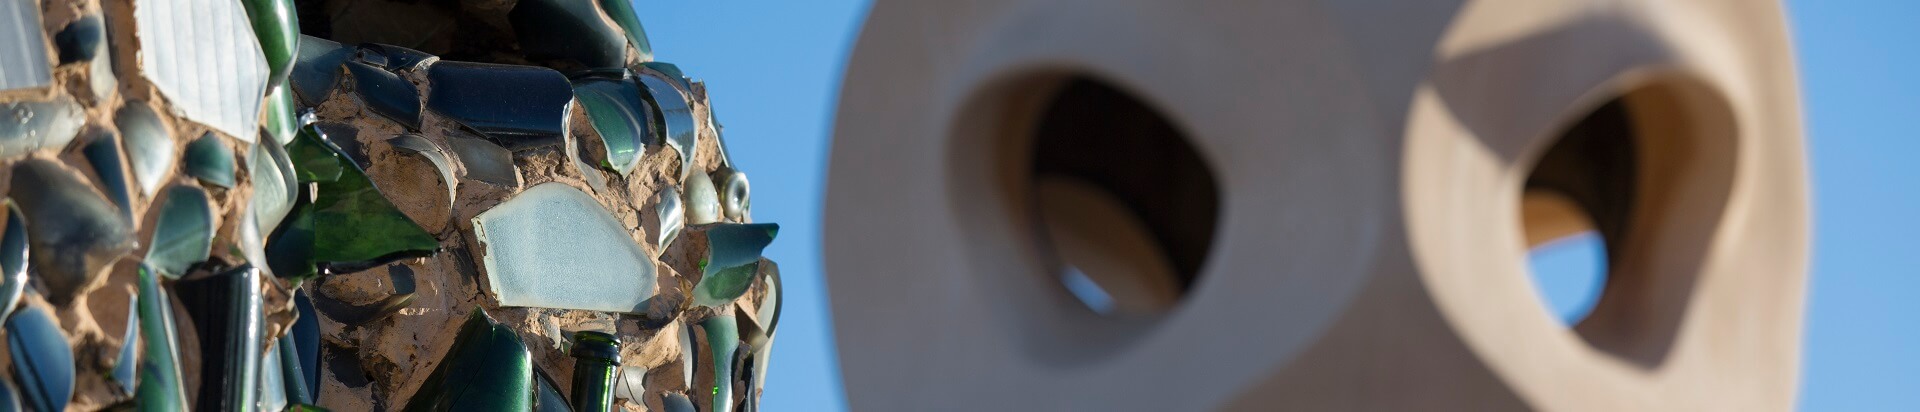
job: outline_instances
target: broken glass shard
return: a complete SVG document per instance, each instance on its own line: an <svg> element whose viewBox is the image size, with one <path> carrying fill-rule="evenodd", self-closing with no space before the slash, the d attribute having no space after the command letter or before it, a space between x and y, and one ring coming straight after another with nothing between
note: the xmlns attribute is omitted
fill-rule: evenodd
<svg viewBox="0 0 1920 412"><path fill-rule="evenodd" d="M712 357L714 383L710 386L713 396L712 407L714 411L725 412L730 411L732 406L732 386L733 359L739 344L735 319L729 316L718 316L702 321L701 325L706 334L708 346L705 351Z"/></svg>
<svg viewBox="0 0 1920 412"><path fill-rule="evenodd" d="M151 267L170 278L177 278L187 273L191 266L208 258L217 223L211 200L205 190L194 186L178 185L169 188L164 198L145 260Z"/></svg>
<svg viewBox="0 0 1920 412"><path fill-rule="evenodd" d="M573 412L565 397L560 394L556 384L539 368L534 369L537 385L537 392L534 397L535 403L533 410L537 412Z"/></svg>
<svg viewBox="0 0 1920 412"><path fill-rule="evenodd" d="M259 364L262 354L263 316L260 271L249 265L242 266L209 276L181 278L172 283L172 292L186 310L199 341L200 384L196 391L197 402L209 406L220 406L217 410L242 410L257 397Z"/></svg>
<svg viewBox="0 0 1920 412"><path fill-rule="evenodd" d="M605 149L605 158L602 165L624 176L637 166L643 153L646 138L647 122L637 88L627 80L603 80L595 79L579 82L575 87L576 98L585 106L594 129L599 135Z"/></svg>
<svg viewBox="0 0 1920 412"><path fill-rule="evenodd" d="M706 231L709 249L707 259L703 260L702 277L694 290L694 304L711 307L721 307L740 297L753 283L754 275L758 274L762 250L771 243L778 231L778 224L721 224L713 226Z"/></svg>
<svg viewBox="0 0 1920 412"><path fill-rule="evenodd" d="M625 37L638 51L638 60L642 62L650 62L653 58L650 43L642 25L637 12L630 1L622 0L599 0L600 6L614 21L622 27Z"/></svg>
<svg viewBox="0 0 1920 412"><path fill-rule="evenodd" d="M115 123L123 139L134 179L145 196L152 196L167 179L173 169L176 158L171 129L147 103L136 101L130 101L115 112Z"/></svg>
<svg viewBox="0 0 1920 412"><path fill-rule="evenodd" d="M657 192L654 197L656 217L658 224L658 231L655 239L656 253L663 252L677 237L684 226L685 216L679 197L678 189L670 185Z"/></svg>
<svg viewBox="0 0 1920 412"><path fill-rule="evenodd" d="M304 288L295 291L294 302L298 317L292 326L290 334L293 338L300 365L300 370L303 374L308 393L317 398L320 372L319 365L319 324L317 312Z"/></svg>
<svg viewBox="0 0 1920 412"><path fill-rule="evenodd" d="M686 195L687 223L695 225L714 223L720 221L722 213L715 187L706 173L696 172L687 177Z"/></svg>
<svg viewBox="0 0 1920 412"><path fill-rule="evenodd" d="M296 60L289 77L291 88L302 105L309 107L317 106L329 98L337 84L341 65L355 54L355 49L346 47L333 41L311 36L301 35L298 41Z"/></svg>
<svg viewBox="0 0 1920 412"><path fill-rule="evenodd" d="M300 352L297 347L297 341L293 333L285 333L278 338L275 353L270 361L279 363L278 367L282 375L279 379L284 387L281 391L285 394L289 402L296 404L308 404L313 402L314 398L310 392L307 384L307 380L300 357Z"/></svg>
<svg viewBox="0 0 1920 412"><path fill-rule="evenodd" d="M663 407L668 412L697 412L696 408L691 401L686 395L677 392L663 394Z"/></svg>
<svg viewBox="0 0 1920 412"><path fill-rule="evenodd" d="M235 181L234 175L235 165L232 151L219 141L219 137L210 132L188 144L184 155L185 169L188 174L197 178L204 183L225 188L232 188Z"/></svg>
<svg viewBox="0 0 1920 412"><path fill-rule="evenodd" d="M592 1L578 0L524 0L518 2L508 14L508 20L527 58L564 67L602 68L623 66L625 62L626 40L615 28L606 24Z"/></svg>
<svg viewBox="0 0 1920 412"><path fill-rule="evenodd" d="M438 57L421 51L392 45L372 43L363 43L356 48L355 58L370 65L398 73L414 69L420 65Z"/></svg>
<svg viewBox="0 0 1920 412"><path fill-rule="evenodd" d="M14 1L0 4L0 56L6 56L0 59L0 91L44 87L52 84L51 69L45 47L41 11L37 2Z"/></svg>
<svg viewBox="0 0 1920 412"><path fill-rule="evenodd" d="M259 286L262 276L259 270L249 266L243 266L223 275L232 284L228 289L233 292L228 301L230 318L225 335L225 356L229 359L225 375L226 399L224 410L245 410L255 404L263 354L262 341L264 323L262 307L263 297Z"/></svg>
<svg viewBox="0 0 1920 412"><path fill-rule="evenodd" d="M414 154L426 159L434 168L438 170L442 181L447 190L448 205L452 205L455 199L457 179L453 175L453 168L451 162L440 149L429 141L417 134L403 134L390 139L388 143L403 152Z"/></svg>
<svg viewBox="0 0 1920 412"><path fill-rule="evenodd" d="M216 0L135 0L133 6L134 20L139 22L136 35L142 72L161 94L165 95L177 114L232 136L254 133L271 71L240 2Z"/></svg>
<svg viewBox="0 0 1920 412"><path fill-rule="evenodd" d="M55 95L50 101L17 101L0 103L0 157L10 158L42 149L61 149L74 139L85 121L83 109L66 95Z"/></svg>
<svg viewBox="0 0 1920 412"><path fill-rule="evenodd" d="M138 314L139 303L137 294L129 297L128 311L125 330L122 335L122 345L114 366L109 376L115 384L120 385L119 389L128 394L135 394L137 373L140 325Z"/></svg>
<svg viewBox="0 0 1920 412"><path fill-rule="evenodd" d="M29 254L27 229L24 215L10 198L0 201L5 204L6 215L4 232L0 232L0 278L0 310L0 320L7 319L24 295L26 286L29 282L28 273L28 260Z"/></svg>
<svg viewBox="0 0 1920 412"><path fill-rule="evenodd" d="M644 384L646 369L641 367L633 366L624 366L619 369L615 382L614 393L616 398L628 400L629 402L638 403L642 401L646 392Z"/></svg>
<svg viewBox="0 0 1920 412"><path fill-rule="evenodd" d="M625 227L593 198L575 188L560 183L550 182L534 186L472 219L474 234L484 246L484 264L492 292L503 306L538 307L633 313L646 313L645 301L654 295L655 281L654 263L629 236Z"/></svg>
<svg viewBox="0 0 1920 412"><path fill-rule="evenodd" d="M27 221L31 261L47 289L49 301L61 306L90 286L96 286L94 280L105 272L106 268L133 248L132 229L108 201L100 197L80 175L53 161L41 158L29 158L16 163L12 168L11 194Z"/></svg>
<svg viewBox="0 0 1920 412"><path fill-rule="evenodd" d="M267 122L264 128L271 142L277 145L284 145L291 141L299 123L297 110L292 92L289 87L280 87L275 89L267 97L265 109L267 112L265 118Z"/></svg>
<svg viewBox="0 0 1920 412"><path fill-rule="evenodd" d="M694 370L697 365L697 356L700 348L695 344L694 333L690 324L682 323L678 326L682 376L682 387L692 388Z"/></svg>
<svg viewBox="0 0 1920 412"><path fill-rule="evenodd" d="M250 174L253 185L253 195L250 199L253 217L260 228L268 232L276 228L292 207L295 200L298 183L295 179L292 165L282 145L271 143L254 144L248 157Z"/></svg>
<svg viewBox="0 0 1920 412"><path fill-rule="evenodd" d="M744 222L750 216L750 190L746 174L730 167L724 167L716 172L720 176L719 189L720 205L727 218L734 221Z"/></svg>
<svg viewBox="0 0 1920 412"><path fill-rule="evenodd" d="M681 176L686 176L692 168L692 162L697 154L697 136L691 108L684 95L667 81L651 75L641 75L635 77L644 87L646 92L641 94L653 112L655 135L664 137L665 143L674 148L681 158Z"/></svg>
<svg viewBox="0 0 1920 412"><path fill-rule="evenodd" d="M428 74L431 90L427 103L433 110L512 149L557 144L566 131L573 95L572 87L565 76L554 70L540 67L463 62L440 62L429 67Z"/></svg>
<svg viewBox="0 0 1920 412"><path fill-rule="evenodd" d="M452 345L406 406L405 411L529 410L532 405L533 385L531 358L520 338L509 328L496 323L477 307L455 337Z"/></svg>
<svg viewBox="0 0 1920 412"><path fill-rule="evenodd" d="M101 182L101 189L118 208L123 219L132 222L132 189L126 173L126 167L120 147L118 135L112 131L101 128L93 132L93 137L82 149L82 153Z"/></svg>
<svg viewBox="0 0 1920 412"><path fill-rule="evenodd" d="M417 88L411 83L386 70L357 61L349 61L344 63L351 77L356 92L366 107L375 113L399 123L411 130L419 130L421 121L420 112L420 100Z"/></svg>
<svg viewBox="0 0 1920 412"><path fill-rule="evenodd" d="M143 356L139 368L136 391L136 399L140 405L153 407L157 410L184 410L186 398L178 364L177 334L172 317L172 305L158 281L160 275L143 264L138 271L138 308Z"/></svg>
<svg viewBox="0 0 1920 412"><path fill-rule="evenodd" d="M61 64L84 62L89 64L89 82L95 99L102 99L111 94L118 84L111 67L112 60L107 46L105 25L99 15L87 15L68 24L55 38Z"/></svg>
<svg viewBox="0 0 1920 412"><path fill-rule="evenodd" d="M283 411L289 402L286 385L283 380L285 376L282 370L282 365L279 361L279 340L267 340L268 344L259 363L258 379L256 383L257 403L263 411Z"/></svg>
<svg viewBox="0 0 1920 412"><path fill-rule="evenodd" d="M477 138L451 136L446 140L452 152L464 167L465 177L501 186L516 187L520 185L517 167L513 161L511 152L489 141Z"/></svg>
<svg viewBox="0 0 1920 412"><path fill-rule="evenodd" d="M295 206L294 218L311 218L310 222L283 226L269 245L270 256L277 247L272 243L289 241L285 234L287 230L310 231L311 243L304 246L310 249L312 261L336 273L347 273L404 258L430 256L438 247L438 240L407 217L385 198L357 165L352 164L338 148L327 142L317 127L310 125L302 128L288 151L302 183L313 183L318 187L310 204ZM310 271L288 268L297 275L280 274L279 276L300 276ZM276 265L273 270L279 274L281 269Z"/></svg>
<svg viewBox="0 0 1920 412"><path fill-rule="evenodd" d="M684 74L682 70L675 65L670 63L655 61L652 61L641 64L644 67L667 76L667 80L675 84L679 85L680 89L689 91L692 89L690 81Z"/></svg>
<svg viewBox="0 0 1920 412"><path fill-rule="evenodd" d="M240 2L250 18L252 30L265 57L269 72L269 87L274 88L284 83L292 67L300 38L298 31L298 17L292 0L244 0Z"/></svg>
<svg viewBox="0 0 1920 412"><path fill-rule="evenodd" d="M74 388L75 373L73 356L65 335L52 315L48 311L37 306L30 305L21 309L6 321L7 339L11 353L12 366L28 405L34 410L45 411L64 411Z"/></svg>

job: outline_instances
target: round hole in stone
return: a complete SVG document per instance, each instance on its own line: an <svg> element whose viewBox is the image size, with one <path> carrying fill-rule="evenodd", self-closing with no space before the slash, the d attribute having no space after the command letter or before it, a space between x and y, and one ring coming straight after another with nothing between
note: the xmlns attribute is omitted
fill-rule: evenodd
<svg viewBox="0 0 1920 412"><path fill-rule="evenodd" d="M1029 181L1053 275L1066 292L1096 313L1112 316L1154 315L1172 309L1196 283L1212 245L1220 202L1219 187L1207 163L1179 128L1153 108L1125 92L1100 81L1084 77L1067 78L1042 108L1034 124Z"/></svg>

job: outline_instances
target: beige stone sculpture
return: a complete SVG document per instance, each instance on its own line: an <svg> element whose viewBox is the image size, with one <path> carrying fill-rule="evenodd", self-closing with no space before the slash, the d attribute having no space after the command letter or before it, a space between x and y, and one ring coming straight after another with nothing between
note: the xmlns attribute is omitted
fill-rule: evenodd
<svg viewBox="0 0 1920 412"><path fill-rule="evenodd" d="M1783 410L1794 404L1807 261L1808 203L1798 94L1782 6L1769 1L1279 1L998 0L875 3L849 65L834 137L824 240L839 354L854 410ZM1592 314L1569 328L1538 303L1525 262L1529 247L1590 229L1605 238L1609 279ZM1076 300L1061 278L1097 283L1113 302L1095 311Z"/></svg>

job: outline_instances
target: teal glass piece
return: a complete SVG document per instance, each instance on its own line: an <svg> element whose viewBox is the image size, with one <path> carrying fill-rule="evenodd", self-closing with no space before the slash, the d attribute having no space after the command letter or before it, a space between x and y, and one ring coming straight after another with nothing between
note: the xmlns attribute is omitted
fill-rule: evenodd
<svg viewBox="0 0 1920 412"><path fill-rule="evenodd" d="M639 62L650 62L654 58L650 43L638 15L631 1L625 0L599 0L600 6L623 30L624 35L628 41L637 50Z"/></svg>
<svg viewBox="0 0 1920 412"><path fill-rule="evenodd" d="M40 411L63 411L73 392L75 379L74 358L65 335L52 315L44 309L36 306L28 306L21 309L6 321L7 339L11 355L13 370L20 383L27 404Z"/></svg>
<svg viewBox="0 0 1920 412"><path fill-rule="evenodd" d="M451 136L446 141L450 149L464 167L466 177L500 186L515 187L521 185L517 167L512 158L512 153L504 148L485 139Z"/></svg>
<svg viewBox="0 0 1920 412"><path fill-rule="evenodd" d="M432 65L427 69L431 92L426 104L434 111L511 149L559 144L564 135L573 98L572 86L565 76L554 70L542 67L444 61Z"/></svg>
<svg viewBox="0 0 1920 412"><path fill-rule="evenodd" d="M275 353L269 361L279 363L278 368L282 376L278 379L284 386L281 390L290 404L309 404L314 402L315 398L310 392L300 355L297 341L293 333L283 333L277 340Z"/></svg>
<svg viewBox="0 0 1920 412"><path fill-rule="evenodd" d="M686 183L686 206L687 214L686 219L688 224L699 225L720 222L722 214L719 196L709 176L705 173L696 172L688 176Z"/></svg>
<svg viewBox="0 0 1920 412"><path fill-rule="evenodd" d="M60 93L49 100L39 101L16 101L0 103L0 138L0 158L11 158L44 149L62 149L76 137L85 121L83 109L69 97Z"/></svg>
<svg viewBox="0 0 1920 412"><path fill-rule="evenodd" d="M625 64L626 41L616 28L608 25L602 20L593 0L520 0L507 15L520 46L528 59L559 67L599 68L621 67Z"/></svg>
<svg viewBox="0 0 1920 412"><path fill-rule="evenodd" d="M290 72L288 82L295 98L303 107L316 107L329 98L338 84L342 64L352 58L355 53L355 48L346 47L336 42L312 36L299 35L295 61Z"/></svg>
<svg viewBox="0 0 1920 412"><path fill-rule="evenodd" d="M655 194L654 198L656 217L658 224L658 231L655 238L657 253L662 253L678 236L684 226L685 220L685 215L677 188L669 185Z"/></svg>
<svg viewBox="0 0 1920 412"><path fill-rule="evenodd" d="M751 285L759 269L763 249L771 243L778 231L778 224L720 224L708 229L706 233L709 249L708 256L702 263L702 278L694 288L693 299L695 305L720 307L742 296Z"/></svg>
<svg viewBox="0 0 1920 412"><path fill-rule="evenodd" d="M135 393L137 383L138 351L140 344L140 324L138 314L139 305L138 294L129 297L128 313L126 319L126 326L122 336L123 343L112 369L109 375L113 383L120 385L119 389L130 395Z"/></svg>
<svg viewBox="0 0 1920 412"><path fill-rule="evenodd" d="M559 308L644 314L656 287L654 263L631 238L620 222L594 199L579 190L561 183L551 182L533 186L472 219L473 232L483 247L483 262L491 291L502 306Z"/></svg>
<svg viewBox="0 0 1920 412"><path fill-rule="evenodd" d="M318 274L314 257L315 233L310 199L303 193L298 196L289 213L281 220L281 224L270 233L264 246L268 268L277 277L291 279L306 279Z"/></svg>
<svg viewBox="0 0 1920 412"><path fill-rule="evenodd" d="M129 222L133 222L132 209L132 187L126 172L127 167L123 158L117 133L103 129L97 129L93 138L80 150L101 182L101 189L120 211L121 217Z"/></svg>
<svg viewBox="0 0 1920 412"><path fill-rule="evenodd" d="M11 199L0 200L5 206L5 223L4 232L0 232L0 320L6 319L18 305L25 293L25 289L29 282L28 274L29 248L28 234L24 215Z"/></svg>
<svg viewBox="0 0 1920 412"><path fill-rule="evenodd" d="M19 411L24 410L24 406L21 402L19 391L14 384L3 377L0 377L0 410L15 411Z"/></svg>
<svg viewBox="0 0 1920 412"><path fill-rule="evenodd" d="M696 407L686 395L679 393L667 393L662 395L663 399L662 403L666 412L697 412Z"/></svg>
<svg viewBox="0 0 1920 412"><path fill-rule="evenodd" d="M157 272L143 264L138 271L138 297L136 301L143 356L140 361L135 396L138 404L149 410L179 411L186 409L186 397L178 362L177 332L172 317L172 306L165 290L160 286Z"/></svg>
<svg viewBox="0 0 1920 412"><path fill-rule="evenodd" d="M149 265L169 278L177 278L185 274L193 265L206 260L210 253L213 238L217 229L216 216L211 199L205 190L192 186L179 185L168 188L164 198L145 260Z"/></svg>
<svg viewBox="0 0 1920 412"><path fill-rule="evenodd" d="M125 149L134 179L145 196L153 196L172 172L176 159L172 131L153 109L144 102L130 101L115 112L115 123L124 141Z"/></svg>
<svg viewBox="0 0 1920 412"><path fill-rule="evenodd" d="M344 63L353 80L354 90L367 108L375 113L394 121L412 130L419 130L421 123L421 103L418 89L410 82L386 70L358 61L348 61Z"/></svg>
<svg viewBox="0 0 1920 412"><path fill-rule="evenodd" d="M690 81L680 68L676 65L670 63L655 61L651 61L642 64L641 66L667 76L667 80L679 86L681 90L689 91L692 89Z"/></svg>
<svg viewBox="0 0 1920 412"><path fill-rule="evenodd" d="M262 341L264 332L263 298L260 285L262 275L259 270L249 266L243 266L221 275L232 283L228 290L233 291L228 300L228 322L225 326L224 358L225 374L225 397L222 410L245 410L254 407L259 396L260 364L263 359ZM212 402L203 397L201 402ZM203 341L203 345L212 343Z"/></svg>
<svg viewBox="0 0 1920 412"><path fill-rule="evenodd" d="M10 185L11 195L27 221L31 262L44 287L49 301L63 306L90 284L111 265L134 247L133 230L109 202L102 198L82 176L60 164L44 158L29 158L13 164Z"/></svg>
<svg viewBox="0 0 1920 412"><path fill-rule="evenodd" d="M302 128L288 149L297 176L302 183L314 183L317 189L309 204L297 205L291 218L312 220L294 224L292 230L305 230L311 233L310 249L312 262L334 273L347 273L405 258L429 256L439 248L438 240L398 210L378 190L359 167L351 163L345 154L327 141L317 127L309 125ZM276 241L288 241L284 233L288 228L284 222ZM271 262L276 248L271 240L268 247ZM292 273L303 274L312 272L289 268ZM278 266L272 268L277 274L282 269ZM284 277L301 275L279 274Z"/></svg>
<svg viewBox="0 0 1920 412"><path fill-rule="evenodd" d="M537 386L534 396L535 403L533 411L538 412L573 412L566 398L560 394L556 384L539 368L534 369Z"/></svg>
<svg viewBox="0 0 1920 412"><path fill-rule="evenodd" d="M720 206L727 219L738 222L745 222L750 216L750 189L746 174L730 167L724 167L716 172L719 177L718 189Z"/></svg>
<svg viewBox="0 0 1920 412"><path fill-rule="evenodd" d="M453 344L404 409L409 412L426 411L457 411L480 410L528 411L533 405L534 382L530 355L519 337L509 328L498 324L483 311L475 308L454 339Z"/></svg>
<svg viewBox="0 0 1920 412"><path fill-rule="evenodd" d="M447 192L448 205L454 205L458 180L453 174L453 167L450 159L434 144L417 134L403 134L387 140L389 144L400 151L417 155L427 160L439 173L442 182Z"/></svg>
<svg viewBox="0 0 1920 412"><path fill-rule="evenodd" d="M284 84L292 68L300 39L298 17L292 0L244 0L240 2L245 9L269 69L268 88L272 89Z"/></svg>
<svg viewBox="0 0 1920 412"><path fill-rule="evenodd" d="M697 156L697 134L691 108L685 96L671 84L664 80L652 75L641 75L636 77L646 91L642 95L652 109L652 117L656 136L663 136L666 144L676 150L681 159L681 176L685 177L692 169L692 162Z"/></svg>
<svg viewBox="0 0 1920 412"><path fill-rule="evenodd" d="M735 318L728 316L721 316L708 319L700 323L706 334L707 345L706 352L712 357L714 381L710 387L713 398L711 409L718 412L729 412L732 408L732 382L733 362L736 350L739 346L739 340Z"/></svg>
<svg viewBox="0 0 1920 412"><path fill-rule="evenodd" d="M253 217L261 230L270 232L277 227L293 206L299 185L288 154L280 144L268 142L253 145L248 156L248 164L253 186L253 196L249 199L251 206Z"/></svg>
<svg viewBox="0 0 1920 412"><path fill-rule="evenodd" d="M624 176L636 168L643 154L648 129L643 106L636 87L630 81L593 79L575 83L575 97L585 106L594 129L599 135L605 149L605 156L601 165Z"/></svg>
<svg viewBox="0 0 1920 412"><path fill-rule="evenodd" d="M283 146L290 142L299 125L298 115L293 92L290 87L280 87L275 89L266 96L266 119L265 128L268 138L261 141Z"/></svg>
<svg viewBox="0 0 1920 412"><path fill-rule="evenodd" d="M568 354L575 359L571 390L571 405L582 412L605 412L613 409L613 381L621 360L619 339L611 334L594 331L579 331L572 337L573 344Z"/></svg>
<svg viewBox="0 0 1920 412"><path fill-rule="evenodd" d="M225 188L232 188L235 183L235 162L233 152L219 141L219 137L210 132L187 144L184 162L187 173L204 183Z"/></svg>

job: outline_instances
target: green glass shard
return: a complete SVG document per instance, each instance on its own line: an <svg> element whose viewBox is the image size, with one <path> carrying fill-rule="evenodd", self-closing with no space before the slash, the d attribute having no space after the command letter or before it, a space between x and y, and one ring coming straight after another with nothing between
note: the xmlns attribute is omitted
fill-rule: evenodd
<svg viewBox="0 0 1920 412"><path fill-rule="evenodd" d="M637 12L633 7L632 2L627 0L599 0L601 7L615 22L621 26L627 39L635 48L638 52L638 59L642 62L652 62L653 55L649 41L640 20Z"/></svg>
<svg viewBox="0 0 1920 412"><path fill-rule="evenodd" d="M294 99L294 93L290 87L278 87L268 94L265 101L266 119L265 128L272 144L283 146L291 141L298 127L299 122Z"/></svg>
<svg viewBox="0 0 1920 412"><path fill-rule="evenodd" d="M235 166L233 152L219 141L219 137L210 132L187 145L184 161L187 173L205 183L225 188L232 188L235 182L234 174Z"/></svg>
<svg viewBox="0 0 1920 412"><path fill-rule="evenodd" d="M530 355L519 337L509 328L496 323L480 309L475 308L456 336L453 344L404 409L408 411L456 411L477 410L526 411L533 406L533 375Z"/></svg>
<svg viewBox="0 0 1920 412"><path fill-rule="evenodd" d="M702 277L694 291L694 304L711 307L720 307L738 298L747 291L759 270L762 250L772 242L778 231L778 224L767 223L763 224L718 224L706 231L709 249L707 258L702 262Z"/></svg>
<svg viewBox="0 0 1920 412"><path fill-rule="evenodd" d="M327 142L317 126L309 125L302 128L288 149L297 176L301 182L315 184L313 198L297 205L288 219L297 221L283 224L268 245L270 268L281 277L299 277L315 272L284 264L307 260L295 255L301 238L310 233L310 241L305 244L311 249L311 262L337 273L352 272L399 259L431 255L439 247L438 240L393 206L358 167L337 147Z"/></svg>
<svg viewBox="0 0 1920 412"><path fill-rule="evenodd" d="M568 402L565 397L560 394L556 384L542 371L536 368L535 372L537 383L537 392L534 396L536 403L533 410L537 412L572 412Z"/></svg>
<svg viewBox="0 0 1920 412"><path fill-rule="evenodd" d="M605 149L605 157L602 161L602 166L624 175L630 173L638 164L643 153L647 130L647 123L644 113L645 107L640 99L637 88L630 81L594 79L576 83L575 90L576 98L585 106L594 129L599 135Z"/></svg>
<svg viewBox="0 0 1920 412"><path fill-rule="evenodd" d="M144 355L140 363L135 396L143 410L176 411L186 410L186 398L178 363L177 332L173 325L171 305L165 291L158 283L158 274L143 264L138 272L138 318Z"/></svg>
<svg viewBox="0 0 1920 412"><path fill-rule="evenodd" d="M712 357L714 382L711 387L713 396L712 409L717 412L729 412L732 408L732 384L733 360L736 350L739 346L739 340L735 318L730 316L720 316L707 319L700 324L706 333L708 347L707 352Z"/></svg>
<svg viewBox="0 0 1920 412"><path fill-rule="evenodd" d="M192 265L207 260L217 225L211 199L204 190L194 186L176 185L168 188L145 260L153 268L169 278L177 278L185 274Z"/></svg>
<svg viewBox="0 0 1920 412"><path fill-rule="evenodd" d="M292 0L241 0L246 11L269 68L268 89L274 89L284 84L293 66L294 59L299 42L298 17Z"/></svg>

